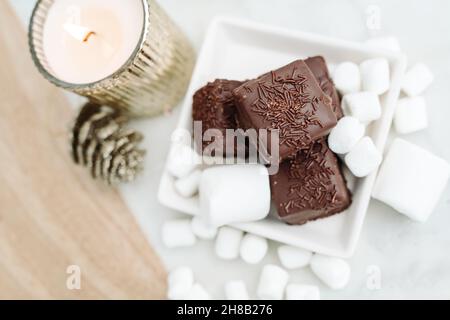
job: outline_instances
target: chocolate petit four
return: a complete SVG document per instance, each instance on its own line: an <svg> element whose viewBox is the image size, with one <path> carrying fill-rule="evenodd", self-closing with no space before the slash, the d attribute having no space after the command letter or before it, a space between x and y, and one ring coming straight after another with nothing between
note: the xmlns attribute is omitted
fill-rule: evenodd
<svg viewBox="0 0 450 320"><path fill-rule="evenodd" d="M336 156L328 147L325 138L313 144L307 149L302 150L293 158L287 160L280 164L279 172L277 174L270 176L272 198L277 208L279 218L286 223L299 225L314 220L332 215L344 211L351 203L351 198L341 171L339 162Z"/></svg>
<svg viewBox="0 0 450 320"><path fill-rule="evenodd" d="M311 57L305 60L305 62L311 71L314 75L319 85L325 94L327 94L332 100L332 108L338 120L343 117L343 111L341 107L340 98L337 90L329 74L327 66L325 60L322 56L314 56L316 57Z"/></svg>
<svg viewBox="0 0 450 320"><path fill-rule="evenodd" d="M202 135L209 129L217 129L221 131L223 136L218 138L222 140L219 142L223 144L224 155L226 155L226 141L225 137L226 129L237 129L237 124L235 116L236 112L232 91L243 83L239 81L217 79L201 88L194 94L193 101L193 112L192 110L193 121L202 121ZM213 142L203 140L201 149L203 150ZM235 148L232 148L231 153L235 152Z"/></svg>
<svg viewBox="0 0 450 320"><path fill-rule="evenodd" d="M274 128L279 130L279 155L280 161L293 156L300 150L307 148L316 140L327 135L338 121L331 107L331 98L323 92L312 73L305 62L301 60L297 60L283 67L265 74L254 80L248 81L233 91L240 125L244 128L267 129L270 135ZM271 154L270 143L267 143L267 151Z"/></svg>

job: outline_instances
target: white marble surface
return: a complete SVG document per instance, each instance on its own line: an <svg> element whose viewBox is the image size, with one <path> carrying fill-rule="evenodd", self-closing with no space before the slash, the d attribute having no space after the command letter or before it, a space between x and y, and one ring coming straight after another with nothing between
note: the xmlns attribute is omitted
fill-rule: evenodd
<svg viewBox="0 0 450 320"><path fill-rule="evenodd" d="M449 89L450 69L450 24L448 17L450 2L445 0L425 1L375 1L354 1L246 0L160 0L161 4L188 35L198 50L209 22L216 14L240 17L260 22L354 40L365 40L370 34L366 26L368 7L375 4L381 11L381 30L373 32L380 35L392 34L397 36L411 63L422 61L428 64L435 74L435 82L426 94L429 107L430 128L425 131L405 136L409 140L419 144L450 161L450 126L446 123L450 117ZM425 225L412 222L381 203L372 200L356 253L350 261L352 268L352 278L348 287L341 291L332 291L322 286L308 268L290 273L293 281L320 285L323 298L327 299L450 298L450 256L447 251L450 246L450 184L446 190L435 212ZM243 261L225 262L213 256L213 243L201 241L195 247L187 249L168 250L163 247L160 238L160 225L164 220L181 215L159 205L155 197L168 146L169 134L176 124L178 109L172 115L138 122L133 124L146 134L145 146L148 150L145 175L137 182L122 188L122 193L149 240L159 253L168 268L184 264L193 267L198 281L206 286L215 298L223 298L223 282L233 279L246 279L250 291L254 295L261 266L248 266ZM10 0L22 19L26 24L35 1L31 0ZM372 290L367 286L368 276L374 270L381 271L381 289ZM275 253L276 244L272 243L270 253L263 263L278 262ZM147 199L143 203L137 199Z"/></svg>

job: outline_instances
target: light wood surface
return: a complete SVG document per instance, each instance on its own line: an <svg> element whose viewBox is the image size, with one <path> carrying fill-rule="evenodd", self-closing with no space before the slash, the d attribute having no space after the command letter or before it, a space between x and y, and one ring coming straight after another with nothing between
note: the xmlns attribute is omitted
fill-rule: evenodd
<svg viewBox="0 0 450 320"><path fill-rule="evenodd" d="M132 216L117 193L98 183L92 181L86 172L72 164L68 150L67 129L74 115L62 93L48 83L39 75L31 61L26 41L26 34L6 1L0 0L0 298L5 299L46 299L50 298L63 299L142 299L165 298L165 272L159 260L142 234ZM66 270L69 265L78 265L81 270L81 290L68 290L66 286L67 275Z"/></svg>

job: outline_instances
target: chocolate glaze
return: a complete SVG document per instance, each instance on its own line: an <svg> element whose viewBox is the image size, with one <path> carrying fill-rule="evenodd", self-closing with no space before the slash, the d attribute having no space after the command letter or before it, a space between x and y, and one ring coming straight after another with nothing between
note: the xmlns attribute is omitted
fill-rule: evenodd
<svg viewBox="0 0 450 320"><path fill-rule="evenodd" d="M217 129L221 131L224 138L226 129L237 129L238 127L236 119L236 110L232 93L233 90L240 86L243 82L230 80L217 79L201 88L194 94L193 101L193 109L192 113L194 121L202 121L202 133L209 129ZM203 141L202 150L208 146L212 141ZM226 151L226 142L223 138L220 143L223 143L223 150Z"/></svg>
<svg viewBox="0 0 450 320"><path fill-rule="evenodd" d="M339 163L337 158L327 145L325 139L322 139L312 145L307 149L300 151L294 158L284 161L281 165L278 173L270 177L271 189L273 201L276 205L279 218L289 224L300 225L310 221L329 216L344 211L351 203L351 198L344 179L341 173Z"/></svg>
<svg viewBox="0 0 450 320"><path fill-rule="evenodd" d="M305 62L311 71L314 75L316 79L324 93L328 95L332 100L332 105L333 111L337 117L338 120L343 117L343 111L341 105L340 98L337 90L329 74L327 66L325 60L322 56L314 56L316 57L311 57L305 60Z"/></svg>
<svg viewBox="0 0 450 320"><path fill-rule="evenodd" d="M303 60L297 60L277 70L269 72L254 80L248 81L233 91L240 125L246 129L251 128L258 129L280 129L279 157L280 161L295 155L299 150L307 148L316 140L327 135L336 124L337 120L331 106L331 99L323 92L312 73ZM270 144L267 145L270 154Z"/></svg>

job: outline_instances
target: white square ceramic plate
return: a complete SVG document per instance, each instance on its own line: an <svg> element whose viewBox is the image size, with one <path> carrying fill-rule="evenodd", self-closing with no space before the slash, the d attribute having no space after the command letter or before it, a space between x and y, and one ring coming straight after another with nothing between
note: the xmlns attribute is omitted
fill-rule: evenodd
<svg viewBox="0 0 450 320"><path fill-rule="evenodd" d="M368 58L385 57L389 60L391 71L391 88L381 99L383 110L382 118L373 124L368 131L379 150L383 150L391 124L395 106L400 92L400 84L406 64L404 56L382 50L375 50L361 44L305 33L257 24L250 22L226 18L216 18L211 24L202 47L181 112L178 128L192 130L191 106L193 93L208 82L218 78L234 79L239 80L253 78L261 74L289 63L296 59L319 55L324 56L330 65L345 61L359 63ZM352 255L358 239L370 199L376 173L358 181L353 197L353 203L346 212L301 226L289 226L272 217L258 222L236 224L235 227L284 243L308 249L312 251L334 256L347 257ZM198 198L186 199L177 194L173 187L174 179L166 172L162 177L159 192L159 199L161 203L173 209L192 215L197 214L199 209Z"/></svg>

